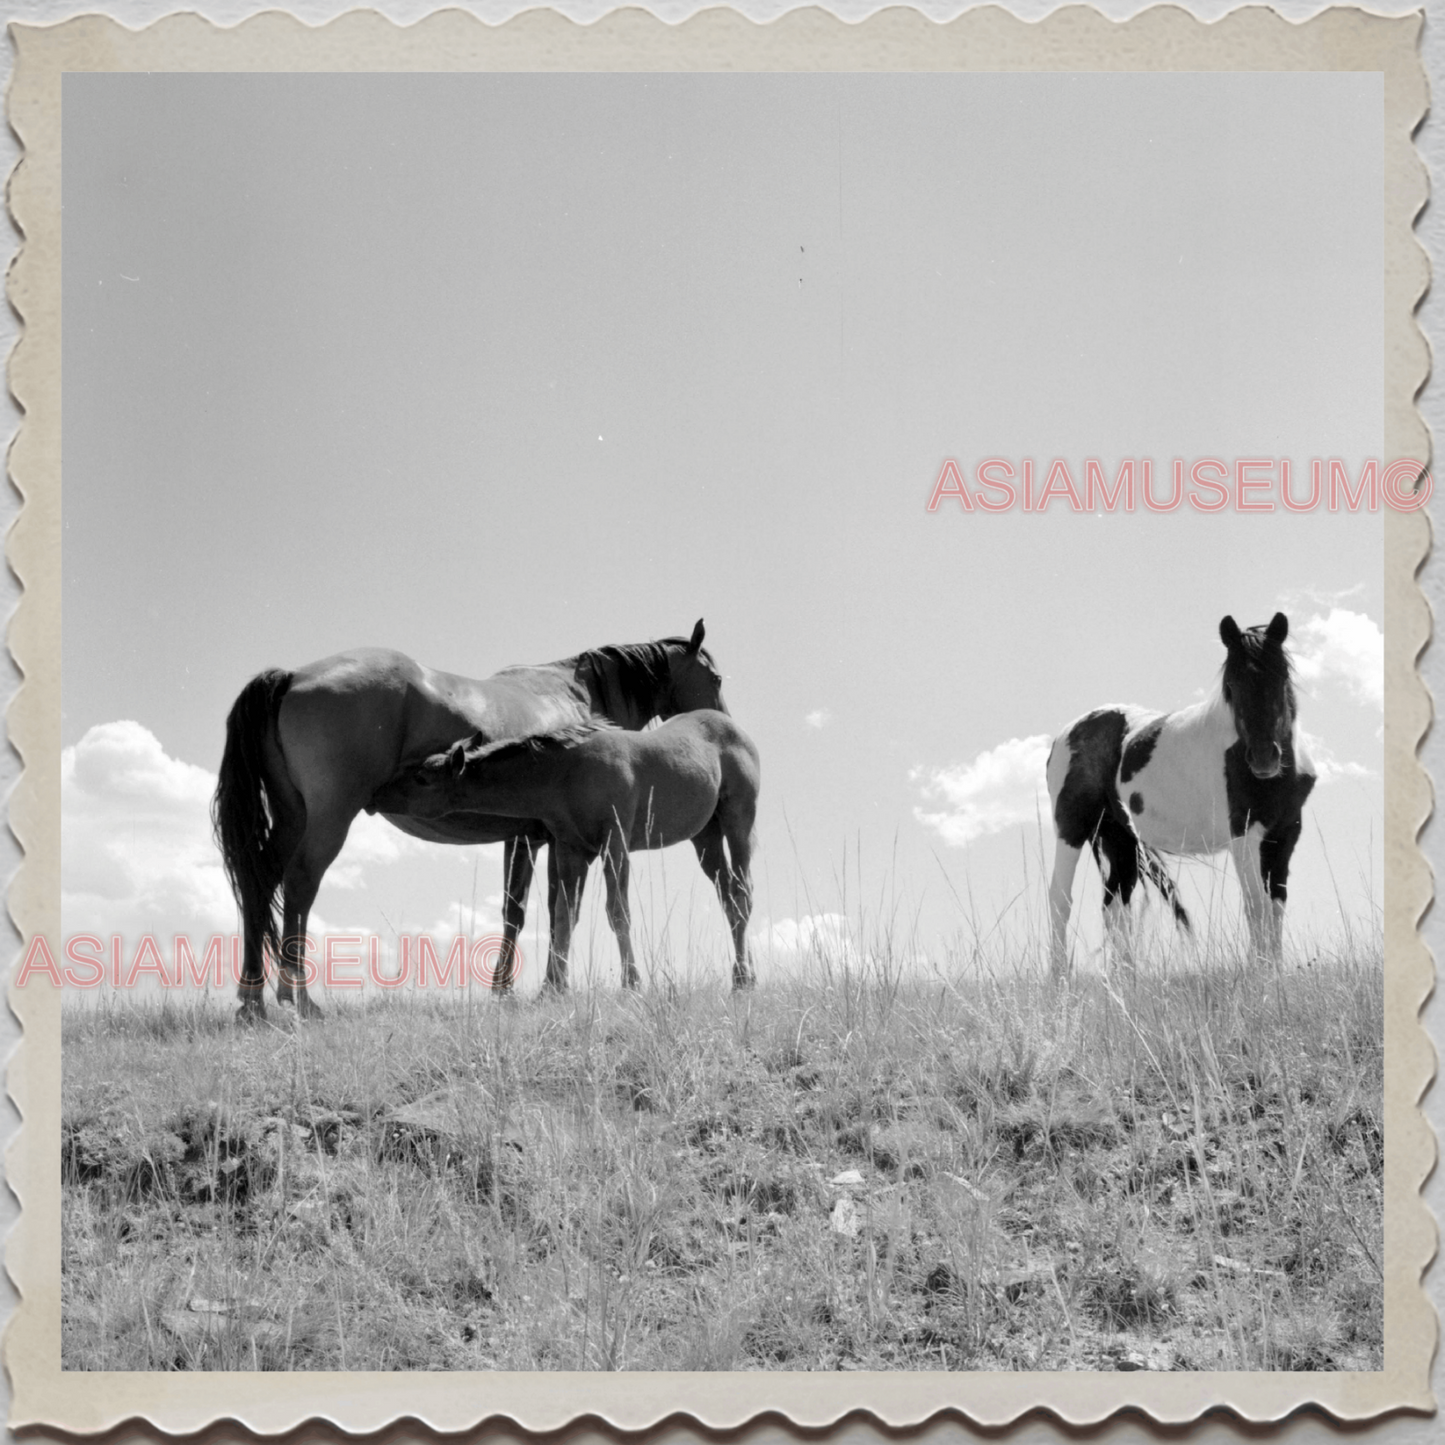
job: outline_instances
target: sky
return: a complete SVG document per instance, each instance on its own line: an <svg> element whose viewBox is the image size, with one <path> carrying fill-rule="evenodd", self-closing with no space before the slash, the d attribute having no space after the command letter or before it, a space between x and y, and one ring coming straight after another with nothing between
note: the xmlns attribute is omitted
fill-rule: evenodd
<svg viewBox="0 0 1445 1445"><path fill-rule="evenodd" d="M1106 701L1178 708L1210 689L1223 658L1217 624L1289 613L1306 728L1322 770L1291 880L1291 932L1301 948L1370 916L1382 897L1382 521L1366 514L971 512L925 506L944 461L1065 460L1150 458L1162 483L1174 458L1290 457L1301 486L1312 457L1377 458L1383 442L1381 93L1377 76L1341 74L1132 76L386 76L68 75L64 81L63 930L204 937L237 926L205 818L231 702L251 674L373 644L473 677L610 643L687 633L702 615L731 709L764 759L754 929L764 966L781 969L818 939L958 961L981 939L1041 937L1047 860L1041 763L1050 736ZM501 849L441 848L362 818L318 897L312 931L406 934L496 925ZM639 942L723 965L726 929L689 849L634 863ZM1235 888L1219 860L1181 865L1184 892L1225 928L1238 921ZM573 967L611 983L617 956L595 911ZM1085 954L1097 935L1097 876L1089 864L1075 893ZM536 977L536 906L523 944Z"/></svg>

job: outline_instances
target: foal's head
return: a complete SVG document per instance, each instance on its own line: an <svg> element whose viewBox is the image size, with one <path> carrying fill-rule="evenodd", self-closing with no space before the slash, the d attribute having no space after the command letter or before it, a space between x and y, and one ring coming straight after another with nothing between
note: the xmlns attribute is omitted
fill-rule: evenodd
<svg viewBox="0 0 1445 1445"><path fill-rule="evenodd" d="M420 818L439 817L456 808L455 790L449 785L461 777L466 767L468 746L476 744L477 739L463 739L447 750L431 755L420 762L405 767L377 791L368 806L368 811Z"/></svg>
<svg viewBox="0 0 1445 1445"><path fill-rule="evenodd" d="M1219 633L1227 651L1222 680L1224 701L1230 706L1247 765L1255 776L1264 780L1280 775L1295 720L1296 703L1292 684L1290 664L1283 645L1288 634L1288 620L1284 613L1276 613L1268 625L1242 630L1230 615L1222 619Z"/></svg>

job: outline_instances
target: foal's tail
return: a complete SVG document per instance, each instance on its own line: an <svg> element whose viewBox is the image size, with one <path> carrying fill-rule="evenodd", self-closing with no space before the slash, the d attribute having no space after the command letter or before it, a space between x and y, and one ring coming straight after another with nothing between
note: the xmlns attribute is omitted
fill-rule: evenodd
<svg viewBox="0 0 1445 1445"><path fill-rule="evenodd" d="M1186 933L1192 933L1192 925L1188 914L1180 899L1176 884L1169 872L1160 853L1141 840L1137 842L1141 869L1171 907L1176 921Z"/></svg>
<svg viewBox="0 0 1445 1445"><path fill-rule="evenodd" d="M266 773L265 741L275 726L277 711L294 677L289 671L269 670L256 675L242 690L228 715L224 750L212 810L213 830L247 935L270 945L273 957L280 957L279 928L274 907L285 864L275 846L279 798Z"/></svg>

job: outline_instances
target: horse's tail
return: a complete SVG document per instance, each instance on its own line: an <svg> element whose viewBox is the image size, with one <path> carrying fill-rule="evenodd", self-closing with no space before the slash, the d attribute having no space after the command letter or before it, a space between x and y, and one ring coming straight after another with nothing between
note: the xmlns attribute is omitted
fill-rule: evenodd
<svg viewBox="0 0 1445 1445"><path fill-rule="evenodd" d="M286 861L278 855L274 840L278 819L278 794L266 773L265 742L275 726L278 708L292 681L293 673L270 669L257 675L242 690L228 715L224 748L212 810L213 831L247 934L269 944L273 957L280 957L279 929L276 914L276 897Z"/></svg>
<svg viewBox="0 0 1445 1445"><path fill-rule="evenodd" d="M1188 914L1179 896L1177 885L1168 870L1160 852L1138 839L1139 858L1143 871L1172 909L1176 922L1187 933L1192 933L1192 925Z"/></svg>

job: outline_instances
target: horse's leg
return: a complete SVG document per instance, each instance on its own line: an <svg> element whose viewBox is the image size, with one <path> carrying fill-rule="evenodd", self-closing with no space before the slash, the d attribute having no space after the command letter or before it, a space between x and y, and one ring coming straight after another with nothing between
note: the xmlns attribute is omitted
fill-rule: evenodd
<svg viewBox="0 0 1445 1445"><path fill-rule="evenodd" d="M1103 907L1106 953L1108 957L1126 970L1132 973L1137 967L1134 930L1135 922L1130 903L1123 898L1120 892L1106 888Z"/></svg>
<svg viewBox="0 0 1445 1445"><path fill-rule="evenodd" d="M564 993L568 985L567 975L571 940L580 911L590 857L582 850L553 841L549 849L549 891L554 898L551 939L544 987Z"/></svg>
<svg viewBox="0 0 1445 1445"><path fill-rule="evenodd" d="M559 858L557 845L553 842L548 846L547 887L549 934L547 960L544 978L544 987L565 991L567 984L567 948L563 947L560 954L556 926L560 898L559 869Z"/></svg>
<svg viewBox="0 0 1445 1445"><path fill-rule="evenodd" d="M239 1001L236 1018L243 1023L261 1022L265 1016L265 969L266 939L260 931L247 926L243 932L242 971L238 989ZM270 797L277 799L275 824L267 846L274 850L284 869L289 864L305 834L306 824L305 810L299 794L294 796L295 808L287 806L292 800L281 789L273 787ZM285 914L283 906L281 937L284 941ZM281 963L277 958L278 977Z"/></svg>
<svg viewBox="0 0 1445 1445"><path fill-rule="evenodd" d="M308 996L304 975L304 951L309 913L328 867L342 850L351 822L396 768L404 732L405 688L355 693L348 688L293 686L281 703L276 720L276 742L287 774L304 801L306 829L282 876L282 947L277 994L279 1003L295 1002L301 1016L314 1016L320 1012Z"/></svg>
<svg viewBox="0 0 1445 1445"><path fill-rule="evenodd" d="M1071 910L1072 891L1077 868L1083 849L1069 845L1061 837L1056 840L1055 860L1049 893L1051 929L1051 947L1050 970L1054 978L1066 975L1070 968L1067 933Z"/></svg>
<svg viewBox="0 0 1445 1445"><path fill-rule="evenodd" d="M1265 835L1260 844L1260 871L1263 885L1269 896L1270 905L1267 917L1271 955L1276 962L1282 959L1283 924L1287 895L1287 885L1290 861L1302 831L1302 819L1296 819L1293 823L1280 826Z"/></svg>
<svg viewBox="0 0 1445 1445"><path fill-rule="evenodd" d="M277 993L278 1004L295 1003L299 1018L320 1017L322 1011L308 995L305 976L305 947L309 914L325 872L342 849L355 811L310 809L305 835L287 867L283 880L283 919L282 948Z"/></svg>
<svg viewBox="0 0 1445 1445"><path fill-rule="evenodd" d="M731 894L731 883L720 818L716 813L691 840L697 854L700 866L715 889L731 928L733 913Z"/></svg>
<svg viewBox="0 0 1445 1445"><path fill-rule="evenodd" d="M1130 830L1106 817L1101 823L1095 841L1095 853L1104 881L1104 917L1107 940L1110 950L1129 971L1133 972L1137 964L1131 899L1139 878L1138 841Z"/></svg>
<svg viewBox="0 0 1445 1445"><path fill-rule="evenodd" d="M515 834L505 840L504 853L503 937L502 951L493 980L493 989L499 993L510 991L515 983L517 939L525 923L526 902L534 871L536 842L526 834Z"/></svg>
<svg viewBox="0 0 1445 1445"><path fill-rule="evenodd" d="M1272 959L1278 956L1272 944L1271 905L1265 886L1261 863L1262 826L1252 825L1241 836L1230 839L1229 847L1235 870L1243 893L1251 956L1255 959Z"/></svg>
<svg viewBox="0 0 1445 1445"><path fill-rule="evenodd" d="M639 977L635 962L630 935L630 910L628 892L630 877L630 861L625 838L619 831L614 830L603 853L604 874L607 893L606 907L608 920L617 940L621 957L622 982L624 989L635 990L639 985Z"/></svg>
<svg viewBox="0 0 1445 1445"><path fill-rule="evenodd" d="M724 833L720 810L692 840L701 867L716 889L731 931L735 955L733 982L735 990L747 987L753 982L746 937L746 925L751 909L751 894L750 881L744 882L739 889L736 871L730 864L724 846ZM746 867L747 844L738 845L744 850Z"/></svg>
<svg viewBox="0 0 1445 1445"><path fill-rule="evenodd" d="M266 799L272 813L272 829L265 848L273 860L278 889L284 881L285 870L306 834L307 810L304 798L291 779L284 757L274 737L268 735L262 745L265 764ZM237 1018L244 1023L262 1021L265 1015L266 959L266 935L247 921L243 927L243 955ZM273 898L264 900L269 913ZM275 963L279 974L280 962L278 958ZM281 940L284 935L284 911Z"/></svg>
<svg viewBox="0 0 1445 1445"><path fill-rule="evenodd" d="M755 979L747 936L747 928L752 912L751 858L754 836L755 808L729 809L723 819L723 830L729 853L729 896L724 902L732 929L735 956L733 985L735 990L753 987Z"/></svg>

